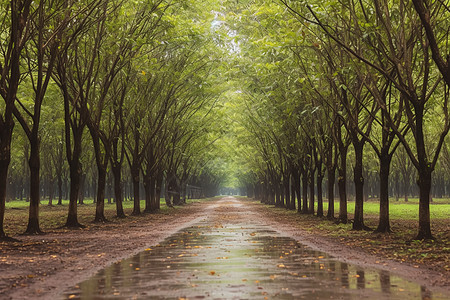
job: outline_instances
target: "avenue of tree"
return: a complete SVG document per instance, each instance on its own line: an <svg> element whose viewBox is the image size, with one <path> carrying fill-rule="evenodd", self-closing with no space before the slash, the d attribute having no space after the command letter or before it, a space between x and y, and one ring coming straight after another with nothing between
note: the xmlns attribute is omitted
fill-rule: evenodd
<svg viewBox="0 0 450 300"><path fill-rule="evenodd" d="M448 106L450 69L449 62L449 1L384 1L380 0L359 1L236 1L236 5L230 14L229 23L236 37L234 42L238 47L237 74L246 85L240 87L237 103L248 114L241 120L242 142L248 146L241 150L248 154L242 159L241 184L247 188L247 194L260 199L264 202L310 214L324 215L324 193L328 199L327 218L334 219L335 181L339 200L338 222L348 223L348 207L349 185L355 201L352 224L354 230L370 229L364 224L363 203L370 196L380 199L380 207L378 232L390 232L389 209L389 196L404 194L406 201L416 182L419 199L419 219L417 239L432 239L430 216L430 203L433 193L437 196L448 195L448 133L450 126ZM323 193L324 179L327 187Z"/></svg>
<svg viewBox="0 0 450 300"><path fill-rule="evenodd" d="M450 150L447 136L450 126L448 101L450 78L449 54L450 4L447 0L354 1L222 0L93 0L73 1L51 0L0 0L0 134L0 238L7 238L4 230L5 202L14 199L28 199L29 206L28 234L40 234L39 208L44 198L61 204L63 198L69 199L66 227L79 227L77 207L87 195L96 202L94 221L105 222L105 199L115 199L117 217L124 217L123 200L133 199L133 214L158 211L162 193L168 206L183 204L187 196L214 196L222 186L241 186L247 195L266 203L349 223L349 199L354 200L353 230L369 230L364 221L364 203L369 197L380 198L378 233L390 233L389 197L408 199L413 194L419 197L419 217L417 239L432 239L430 205L433 197L450 196ZM339 202L339 211L335 212L335 197ZM141 208L141 198L145 199L145 207Z"/></svg>
<svg viewBox="0 0 450 300"><path fill-rule="evenodd" d="M49 196L51 202L56 191L59 205L65 192L69 201L66 227L82 227L77 218L77 204L82 202L87 182L94 184L96 206L95 221L106 222L104 210L107 181L111 180L118 217L125 217L122 203L124 198L124 181L132 182L134 205L133 214L157 211L160 205L161 187L165 187L165 199L169 206L182 204L185 200L187 183L196 188L197 197L216 195L223 174L215 162L215 141L221 132L218 102L222 88L218 77L221 50L212 37L211 24L215 14L197 1L126 1L104 0L70 1L48 0L40 1L0 1L0 55L0 92L2 97L0 125L0 237L5 239L4 225L5 199L25 198L29 200L29 218L26 234L41 234L39 222L39 205L44 196ZM140 207L141 188L144 187L145 208Z"/></svg>

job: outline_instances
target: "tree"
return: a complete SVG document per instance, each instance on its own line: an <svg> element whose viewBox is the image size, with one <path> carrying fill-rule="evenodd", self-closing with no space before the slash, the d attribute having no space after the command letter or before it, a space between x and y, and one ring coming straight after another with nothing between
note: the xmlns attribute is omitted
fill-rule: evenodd
<svg viewBox="0 0 450 300"><path fill-rule="evenodd" d="M0 31L6 38L5 43L1 43L0 78L0 93L4 101L4 105L0 119L0 239L5 239L6 235L4 231L4 221L6 194L8 168L11 160L11 146L12 132L14 127L13 114L16 97L20 79L20 59L22 52L28 41L28 28L30 24L29 20L32 1L25 0L23 1L11 1L10 6L6 6L6 2L2 3L3 8L0 15L1 23Z"/></svg>

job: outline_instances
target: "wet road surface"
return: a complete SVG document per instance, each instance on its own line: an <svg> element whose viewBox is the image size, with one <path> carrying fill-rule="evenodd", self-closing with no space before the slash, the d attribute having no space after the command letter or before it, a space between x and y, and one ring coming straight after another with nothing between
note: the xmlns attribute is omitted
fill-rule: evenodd
<svg viewBox="0 0 450 300"><path fill-rule="evenodd" d="M131 258L120 261L101 271L90 279L67 291L62 299L363 299L447 299L448 295L434 294L417 284L393 275L386 271L363 268L336 260L321 252L314 251L291 238L283 236L263 224L258 223L251 212L239 209L242 203L231 198L210 207L208 215L198 223L173 235L160 244L151 247Z"/></svg>

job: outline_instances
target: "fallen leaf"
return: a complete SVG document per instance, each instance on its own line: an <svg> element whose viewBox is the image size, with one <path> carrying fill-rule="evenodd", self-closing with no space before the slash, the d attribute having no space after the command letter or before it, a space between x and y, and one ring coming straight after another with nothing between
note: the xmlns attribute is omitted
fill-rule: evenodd
<svg viewBox="0 0 450 300"><path fill-rule="evenodd" d="M216 272L214 271L210 271L209 274L211 275L215 275Z"/></svg>

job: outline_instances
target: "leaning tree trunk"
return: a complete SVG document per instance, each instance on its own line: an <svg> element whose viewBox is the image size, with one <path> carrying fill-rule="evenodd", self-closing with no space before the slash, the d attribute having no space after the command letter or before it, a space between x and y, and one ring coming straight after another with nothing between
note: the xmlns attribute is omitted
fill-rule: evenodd
<svg viewBox="0 0 450 300"><path fill-rule="evenodd" d="M383 233L387 233L391 232L389 214L389 193L388 189L389 185L389 176L390 166L392 155L390 155L384 151L381 154L379 162L380 164L379 181L380 179L380 206L379 223L377 228L375 232Z"/></svg>

